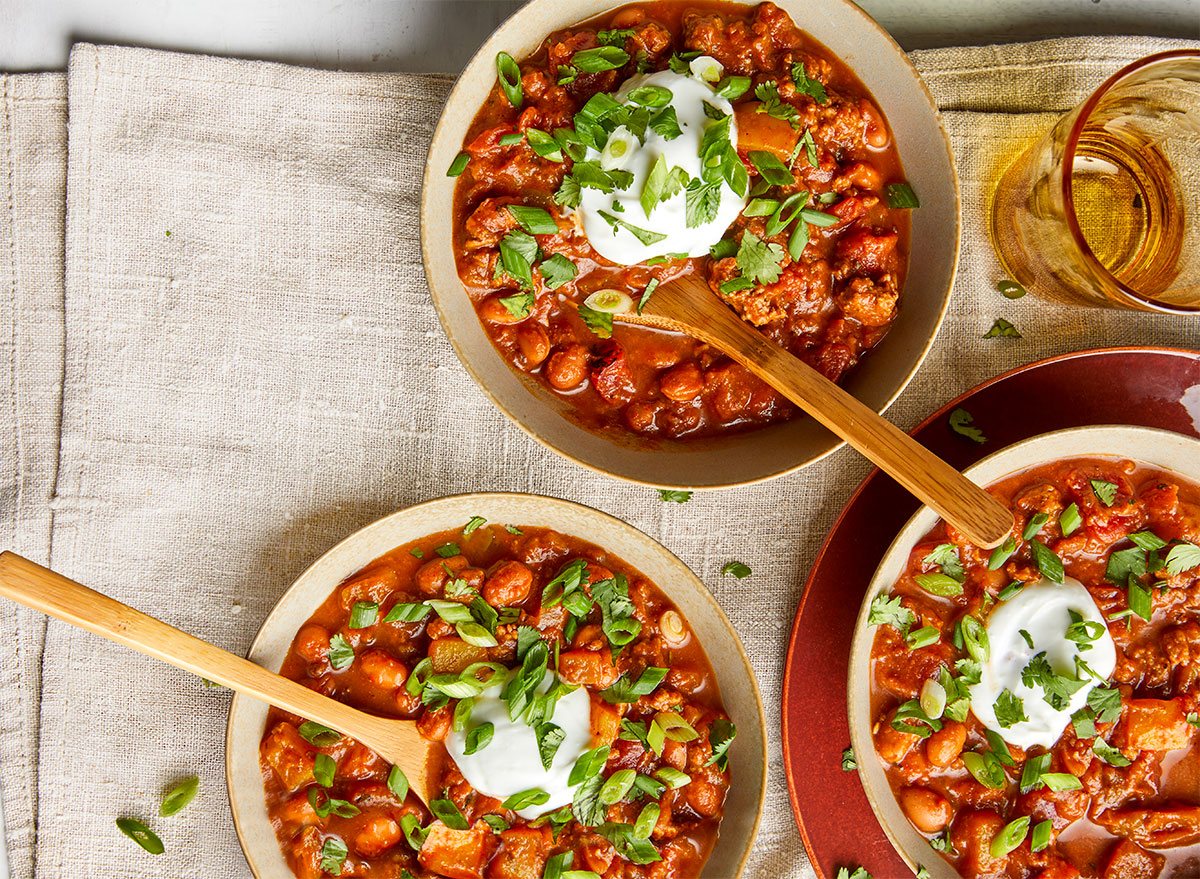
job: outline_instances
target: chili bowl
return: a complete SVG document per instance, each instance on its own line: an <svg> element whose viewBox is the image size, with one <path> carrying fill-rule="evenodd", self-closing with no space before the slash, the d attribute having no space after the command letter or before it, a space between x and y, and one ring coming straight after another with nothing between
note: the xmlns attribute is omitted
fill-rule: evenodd
<svg viewBox="0 0 1200 879"><path fill-rule="evenodd" d="M870 805L893 847L915 872L923 865L931 879L951 879L960 875L911 824L888 781L882 759L877 755L873 733L872 689L872 652L876 628L869 623L872 601L895 585L908 568L913 550L939 521L935 511L922 506L905 525L888 548L867 589L857 620L852 643L847 684L847 699L851 741L857 763L857 771ZM976 483L988 486L1054 462L1075 459L1093 459L1130 462L1178 477L1193 484L1200 484L1200 440L1169 431L1144 427L1111 425L1065 429L1029 438L990 455L963 472Z"/></svg>
<svg viewBox="0 0 1200 879"><path fill-rule="evenodd" d="M627 561L652 581L681 612L712 665L725 709L738 728L728 752L731 780L718 840L701 876L725 879L740 875L754 842L760 820L766 780L765 723L760 695L749 659L730 622L705 585L675 555L647 535L620 520L586 506L562 500L524 494L486 493L452 496L426 502L389 515L346 538L314 562L283 595L264 622L247 656L267 669L279 671L299 629L346 578L398 546L450 529L460 529L473 517L520 526L550 528L597 545ZM226 741L226 776L235 827L252 872L257 879L286 879L293 875L284 858L266 807L260 745L267 723L268 705L237 694L231 704Z"/></svg>
<svg viewBox="0 0 1200 879"><path fill-rule="evenodd" d="M509 364L493 344L457 272L455 244L455 177L448 176L475 116L497 81L497 53L506 52L518 60L532 54L549 34L627 5L606 0L588 0L567 4L549 0L532 0L499 28L479 50L457 80L434 133L425 170L421 211L422 258L433 302L447 337L464 367L492 402L533 438L576 463L625 480L657 486L708 488L756 483L807 466L840 447L842 441L806 415L749 431L683 439L639 436L611 427L586 426L566 395L553 393L543 382ZM943 318L957 267L960 223L958 183L949 141L931 94L906 56L888 33L849 0L779 0L796 25L850 67L886 116L909 183L919 196L921 206L911 212L909 252L921 257L910 261L895 321L883 339L846 375L846 389L877 411L884 411L906 386L929 350Z"/></svg>

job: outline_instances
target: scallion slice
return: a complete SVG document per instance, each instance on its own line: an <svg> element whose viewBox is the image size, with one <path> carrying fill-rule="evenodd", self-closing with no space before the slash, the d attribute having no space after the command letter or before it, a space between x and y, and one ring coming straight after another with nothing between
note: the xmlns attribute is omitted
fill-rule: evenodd
<svg viewBox="0 0 1200 879"><path fill-rule="evenodd" d="M511 105L515 108L520 108L523 103L523 94L521 82L521 72L519 66L512 56L505 52L499 52L496 58L496 65L500 87Z"/></svg>

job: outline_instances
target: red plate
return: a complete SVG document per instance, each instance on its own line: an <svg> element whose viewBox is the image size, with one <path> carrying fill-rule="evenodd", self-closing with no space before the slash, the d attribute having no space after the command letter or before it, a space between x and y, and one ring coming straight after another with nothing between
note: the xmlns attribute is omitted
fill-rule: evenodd
<svg viewBox="0 0 1200 879"><path fill-rule="evenodd" d="M855 772L842 772L840 755L849 742L846 700L846 682L850 645L863 594L888 545L919 504L896 483L876 470L858 487L831 530L808 578L794 624L785 668L782 714L783 751L792 807L813 867L821 878L833 877L840 866L861 865L877 877L904 877L912 874L891 846L873 814ZM960 470L1000 448L1041 433L1076 426L1118 423L1162 428L1193 436L1200 434L1180 399L1189 388L1200 386L1200 352L1160 348L1119 348L1084 351L1040 361L994 378L941 407L912 432L917 440ZM979 445L950 431L946 416L960 405L969 411L989 441Z"/></svg>

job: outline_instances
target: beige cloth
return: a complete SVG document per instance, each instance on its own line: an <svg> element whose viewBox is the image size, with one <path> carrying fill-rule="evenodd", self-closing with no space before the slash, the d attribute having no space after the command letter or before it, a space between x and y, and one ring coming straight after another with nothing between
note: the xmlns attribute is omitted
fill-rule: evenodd
<svg viewBox="0 0 1200 879"><path fill-rule="evenodd" d="M0 214L0 284L0 351L10 364L0 382L0 449L6 466L0 514L10 544L64 572L230 650L243 651L280 593L325 548L388 511L435 496L471 490L522 490L571 498L619 515L672 548L710 585L738 629L754 661L768 714L771 770L763 826L747 876L812 877L789 807L778 740L779 702L787 636L803 579L825 532L868 466L846 449L803 472L752 488L699 494L687 505L663 504L655 492L586 472L535 444L492 406L462 371L429 306L418 253L418 195L426 145L451 82L446 77L337 73L134 49L80 45L66 78L70 116L66 188L66 295L62 300L63 82L54 76L5 78ZM53 621L43 634L37 618L2 608L7 649L0 664L0 751L8 838L16 877L248 877L230 822L223 781L223 731L229 696L179 672ZM1132 38L1086 39L913 54L946 113L962 177L965 214L963 262L946 323L925 366L890 414L906 428L947 398L1005 369L1053 354L1100 344L1200 344L1197 321L1059 308L1031 297L1012 303L993 291L1000 272L984 231L985 196L1002 163L1124 62L1182 42ZM195 773L202 781L198 800L173 819L155 819L160 792L176 778ZM166 842L167 853L152 859L115 830L115 817L145 816ZM997 315L1015 322L1021 340L981 340ZM730 558L749 563L754 575L740 581L719 575Z"/></svg>

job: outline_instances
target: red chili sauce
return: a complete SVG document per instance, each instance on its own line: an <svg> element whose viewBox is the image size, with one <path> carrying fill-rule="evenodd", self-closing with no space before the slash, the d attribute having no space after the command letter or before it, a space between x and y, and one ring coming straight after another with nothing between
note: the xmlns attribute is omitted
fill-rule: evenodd
<svg viewBox="0 0 1200 879"><path fill-rule="evenodd" d="M493 343L511 366L571 402L579 422L595 430L679 439L743 431L792 418L798 413L782 396L715 349L682 335L619 324L603 339L579 317L578 307L591 292L607 288L623 290L637 303L649 284L699 272L743 319L835 381L884 337L895 318L907 262L909 211L889 207L884 187L904 181L900 159L885 118L862 83L838 57L795 26L788 14L772 3L653 2L627 6L594 21L549 35L537 52L520 62L522 106L515 109L498 84L474 119L463 146L468 161L456 187L454 240L459 274ZM794 224L768 237L769 216L739 217L725 234L726 248L735 251L747 231L780 248L778 281L721 292L721 286L742 273L736 256L667 259L655 265L617 266L591 248L575 216L554 201L574 162L566 150L560 162L543 156L520 134L533 130L550 134L576 126L575 116L593 94L612 92L636 72L665 70L682 52L713 56L724 66L725 75L749 76L752 85L733 101L738 132L737 151L750 176L749 196L780 200L807 190L810 208L829 214L829 226L809 225L809 241L796 260L787 251ZM537 206L548 211L559 231L535 236L543 259L559 254L575 265L576 277L550 290L540 270L532 271L531 299L512 307L521 285L498 269L502 239L520 228L507 205ZM598 47L600 33L630 58L620 69L585 73L560 86L560 68L569 67L576 53ZM768 186L747 156L750 151L770 152L791 170L795 183ZM820 85L799 91L792 75L801 63L806 77ZM760 87L777 88L778 101L755 96Z"/></svg>
<svg viewBox="0 0 1200 879"><path fill-rule="evenodd" d="M545 644L549 667L562 682L585 688L590 698L593 745L602 749L600 779L631 769L638 781L616 802L583 820L578 804L529 822L469 785L448 758L439 796L448 819L433 818L416 797L397 798L388 763L363 745L332 732L315 736L303 718L272 708L260 749L267 807L287 863L301 879L325 877L451 877L455 879L540 879L554 857L561 869L591 871L607 879L679 879L698 876L716 840L730 778L720 742L733 736L710 664L687 623L660 590L628 563L590 543L544 528L485 525L469 530L441 532L391 551L345 580L297 633L281 673L335 699L380 716L414 719L422 736L433 743L446 739L461 700L439 697L429 678L458 675L477 662L519 667L518 644ZM437 612L411 622L384 621L397 606L415 607L431 599L458 603L486 622L491 615L495 646L477 646ZM637 840L644 863L634 863L609 840L626 834L653 803L659 816ZM648 669L662 673L661 682L643 695L614 703L600 694L615 684L638 681ZM545 587L572 566L582 572L557 603ZM658 747L645 733L667 718L682 720ZM632 638L616 652L608 631L612 619ZM336 768L327 786L318 779L320 754L332 758ZM667 784L654 777L666 768Z"/></svg>
<svg viewBox="0 0 1200 879"><path fill-rule="evenodd" d="M1014 552L1000 565L998 559L1014 546L1003 547L989 569L992 553L977 548L941 522L911 552L907 570L891 591L914 616L908 631L929 625L938 631L937 641L911 650L895 622L877 626L872 651L872 707L874 744L895 795L912 824L966 877L1146 879L1200 877L1200 626L1200 487L1131 460L1070 459L1035 468L994 484L989 491L1015 511ZM1080 581L1093 596L1116 646L1116 669L1104 687L1113 690L1107 717L1091 707L1076 715L1052 749L1006 747L1009 766L972 711L961 722L944 716L929 726L917 720L918 735L895 727L896 713L945 670L957 677L971 652L954 642L959 622L970 615L985 625L990 612L1022 584L1042 578L1030 541L1037 541L1061 560L1066 575ZM961 563L962 594L940 597L922 589L913 576L948 569L926 558L944 543L953 546ZM1002 772L988 785L967 769L963 754L996 755ZM1025 815L1029 829L1018 846L997 856L995 846L1004 829ZM1025 770L1027 762L1048 759L1042 769L1070 783L1056 793ZM1045 845L1033 850L1034 828L1045 821ZM1112 582L1132 563L1135 585ZM1150 595L1145 605L1129 598L1134 593ZM1131 610L1131 603L1150 616L1146 619Z"/></svg>

